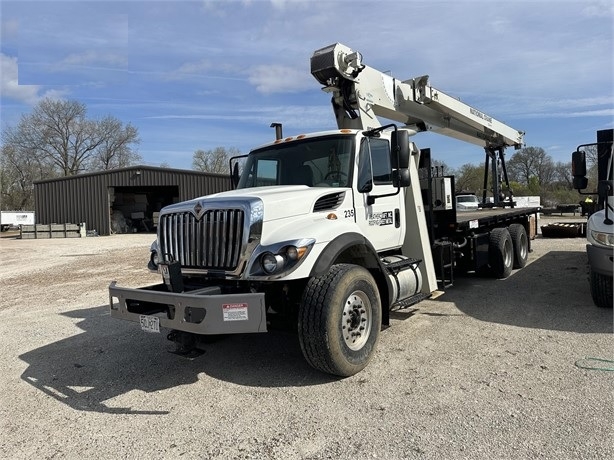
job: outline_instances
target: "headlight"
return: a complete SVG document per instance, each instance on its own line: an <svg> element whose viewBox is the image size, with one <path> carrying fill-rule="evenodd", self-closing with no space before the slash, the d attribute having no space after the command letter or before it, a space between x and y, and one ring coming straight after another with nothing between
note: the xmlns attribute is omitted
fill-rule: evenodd
<svg viewBox="0 0 614 460"><path fill-rule="evenodd" d="M284 259L281 255L277 254L278 255L268 252L261 256L261 261L263 270L268 274L271 274L277 271L282 269L284 264Z"/></svg>
<svg viewBox="0 0 614 460"><path fill-rule="evenodd" d="M591 235L594 240L599 244L603 245L604 246L610 246L610 247L614 246L614 235L610 233L606 233L593 230L591 230Z"/></svg>
<svg viewBox="0 0 614 460"><path fill-rule="evenodd" d="M311 239L297 240L290 242L281 243L274 246L262 247L263 251L256 255L250 270L250 275L255 276L269 276L274 275L278 277L295 269L305 257L315 242L312 238Z"/></svg>
<svg viewBox="0 0 614 460"><path fill-rule="evenodd" d="M149 270L153 271L157 271L158 269L159 262L160 262L158 254L158 249L157 240L153 242L150 248L150 259L147 266Z"/></svg>

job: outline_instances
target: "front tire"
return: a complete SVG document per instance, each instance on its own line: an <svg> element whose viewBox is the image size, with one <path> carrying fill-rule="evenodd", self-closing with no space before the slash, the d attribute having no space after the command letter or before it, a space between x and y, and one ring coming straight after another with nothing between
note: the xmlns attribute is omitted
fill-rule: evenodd
<svg viewBox="0 0 614 460"><path fill-rule="evenodd" d="M603 308L613 308L613 282L612 277L600 274L590 269L590 289L592 298L596 306Z"/></svg>
<svg viewBox="0 0 614 460"><path fill-rule="evenodd" d="M507 278L511 273L514 259L512 238L507 228L495 228L490 232L489 249L489 263L491 270L491 274L495 277L500 279Z"/></svg>
<svg viewBox="0 0 614 460"><path fill-rule="evenodd" d="M299 340L304 357L311 366L323 372L344 377L354 375L366 367L376 348L381 327L381 302L377 286L372 276L364 267L348 264L338 264L332 266L327 274L310 279L305 289L299 309L298 330Z"/></svg>

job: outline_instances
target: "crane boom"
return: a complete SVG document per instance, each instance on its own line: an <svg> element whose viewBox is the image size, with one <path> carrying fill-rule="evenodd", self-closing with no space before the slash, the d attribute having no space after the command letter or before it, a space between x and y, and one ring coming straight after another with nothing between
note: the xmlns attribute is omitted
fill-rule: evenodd
<svg viewBox="0 0 614 460"><path fill-rule="evenodd" d="M432 131L481 146L487 149L502 149L512 146L517 149L523 147L524 133L511 127L431 86L426 75L402 81L363 64L361 54L344 45L337 43L315 51L311 59L311 74L324 86L323 90L332 93L332 102L339 128L370 129L381 126L377 116L401 123L417 131Z"/></svg>

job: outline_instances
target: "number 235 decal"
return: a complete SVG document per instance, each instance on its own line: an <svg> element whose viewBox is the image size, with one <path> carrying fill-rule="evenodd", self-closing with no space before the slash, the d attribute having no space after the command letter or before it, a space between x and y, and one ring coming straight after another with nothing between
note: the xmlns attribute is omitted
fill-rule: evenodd
<svg viewBox="0 0 614 460"><path fill-rule="evenodd" d="M348 209L343 211L344 213L344 217L347 218L353 218L355 213L354 214L354 209Z"/></svg>

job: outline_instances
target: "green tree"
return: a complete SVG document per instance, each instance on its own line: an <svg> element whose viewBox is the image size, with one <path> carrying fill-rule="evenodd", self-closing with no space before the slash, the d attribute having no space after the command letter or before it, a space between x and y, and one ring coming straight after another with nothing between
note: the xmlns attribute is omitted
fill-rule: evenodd
<svg viewBox="0 0 614 460"><path fill-rule="evenodd" d="M527 187L527 191L529 195L540 195L543 190L538 178L535 176L531 176L528 181Z"/></svg>
<svg viewBox="0 0 614 460"><path fill-rule="evenodd" d="M513 190L514 196L529 196L533 195L530 190L528 186L515 181L510 181L510 188Z"/></svg>

